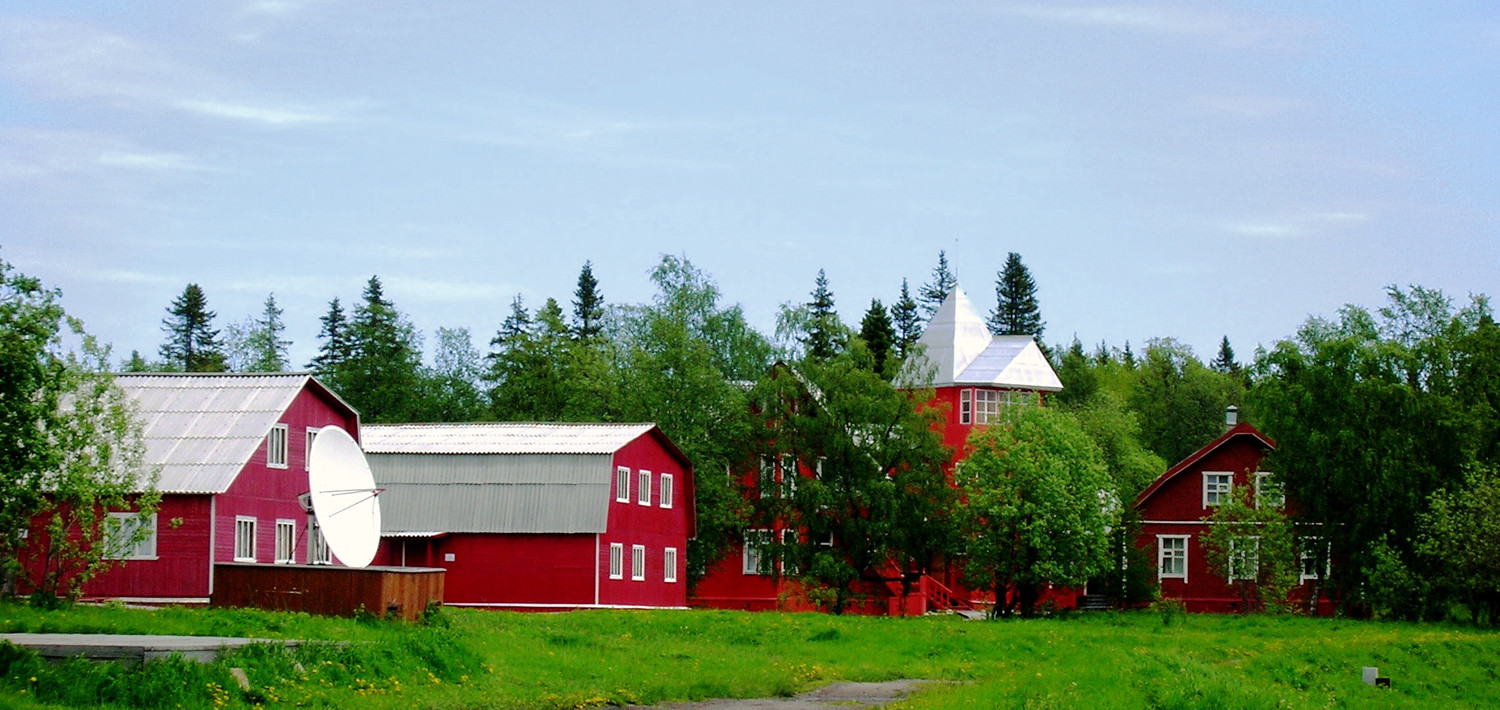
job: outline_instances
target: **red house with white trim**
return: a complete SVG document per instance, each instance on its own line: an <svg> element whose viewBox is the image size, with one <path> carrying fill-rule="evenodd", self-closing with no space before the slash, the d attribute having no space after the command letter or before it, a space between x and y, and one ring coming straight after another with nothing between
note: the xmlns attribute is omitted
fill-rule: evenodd
<svg viewBox="0 0 1500 710"><path fill-rule="evenodd" d="M1250 423L1236 423L1213 441L1174 465L1143 491L1134 502L1143 526L1136 547L1151 550L1162 598L1180 599L1190 612L1239 612L1241 597L1226 578L1210 573L1200 539L1210 525L1203 520L1238 487L1253 486L1259 501L1265 496L1278 497L1273 474L1261 469L1262 460L1276 445ZM1311 557L1304 557L1300 574L1301 585L1290 596L1305 601L1320 573ZM1324 596L1318 603L1319 613L1331 613L1334 605Z"/></svg>
<svg viewBox="0 0 1500 710"><path fill-rule="evenodd" d="M84 585L85 598L112 598L145 603L207 603L213 590L215 562L327 563L333 560L297 497L308 491L307 452L319 428L334 424L359 437L359 414L315 378L305 373L247 374L172 374L121 374L115 381L131 398L143 423L147 463L159 467L160 507L149 523L155 533L124 555L125 564L106 571Z"/></svg>
<svg viewBox="0 0 1500 710"><path fill-rule="evenodd" d="M695 529L693 470L689 461L655 424L486 423L370 425L363 430L364 449L382 496L382 541L375 565L438 567L446 569L445 605L525 610L596 608L686 608L686 546Z"/></svg>
<svg viewBox="0 0 1500 710"><path fill-rule="evenodd" d="M1060 391L1063 386L1036 342L1029 336L994 336L962 290L955 288L935 312L918 342L926 360L908 363L898 381L904 389L934 389L934 398L926 405L943 411L942 440L955 452L946 473L967 455L967 437L976 428L998 420L1002 406L1040 406L1046 393ZM693 604L715 608L804 610L813 608L798 596L793 585L760 572L754 540L785 533L780 529L746 530L744 542L713 566L695 590ZM902 598L901 570L892 569L883 583L865 583L861 591L870 596L870 602L855 611L880 614L923 613L929 608L964 606L971 594L961 586L961 570L941 559L920 580L910 598ZM772 481L780 485L791 476L812 477L817 462L794 461L784 457L776 460L762 459L759 471L743 474L752 496L759 482ZM1055 601L1071 607L1073 594L1058 594Z"/></svg>

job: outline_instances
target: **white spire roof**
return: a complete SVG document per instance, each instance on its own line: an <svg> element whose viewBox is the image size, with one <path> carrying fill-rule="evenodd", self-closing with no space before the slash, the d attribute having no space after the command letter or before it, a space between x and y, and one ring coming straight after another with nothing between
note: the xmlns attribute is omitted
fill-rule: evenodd
<svg viewBox="0 0 1500 710"><path fill-rule="evenodd" d="M956 287L939 307L918 341L923 348L930 367L936 368L929 386L938 387L973 385L1059 392L1063 386L1040 349L1030 336L991 336L987 326L963 291Z"/></svg>

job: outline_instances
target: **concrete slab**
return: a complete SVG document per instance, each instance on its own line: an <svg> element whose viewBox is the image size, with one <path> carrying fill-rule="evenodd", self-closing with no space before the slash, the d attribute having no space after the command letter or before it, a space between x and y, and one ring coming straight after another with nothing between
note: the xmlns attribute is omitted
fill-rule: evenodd
<svg viewBox="0 0 1500 710"><path fill-rule="evenodd" d="M657 706L663 710L822 710L876 708L903 698L931 681L905 679L895 681L864 683L846 682L836 683L790 698L730 699L720 699L697 702L671 703Z"/></svg>
<svg viewBox="0 0 1500 710"><path fill-rule="evenodd" d="M290 647L298 645L298 641L272 639L188 636L90 634L63 634L8 633L0 635L0 640L31 649L46 659L60 659L81 656L92 659L141 662L159 659L178 653L188 659L203 663L209 663L216 659L222 650L257 643L281 644Z"/></svg>

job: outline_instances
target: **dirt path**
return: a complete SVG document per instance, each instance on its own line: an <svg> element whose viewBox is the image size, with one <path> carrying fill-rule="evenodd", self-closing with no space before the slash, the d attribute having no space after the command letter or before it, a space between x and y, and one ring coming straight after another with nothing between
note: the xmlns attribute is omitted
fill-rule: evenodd
<svg viewBox="0 0 1500 710"><path fill-rule="evenodd" d="M903 680L869 683L836 683L790 698L738 699L719 699L696 702L665 704L657 707L667 710L828 710L832 708L873 708L903 698L931 681L907 679Z"/></svg>

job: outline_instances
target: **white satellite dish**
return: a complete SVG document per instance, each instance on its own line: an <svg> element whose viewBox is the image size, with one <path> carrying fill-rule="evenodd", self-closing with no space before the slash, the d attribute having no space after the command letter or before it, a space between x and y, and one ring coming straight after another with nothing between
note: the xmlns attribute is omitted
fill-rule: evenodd
<svg viewBox="0 0 1500 710"><path fill-rule="evenodd" d="M380 538L381 516L378 496L382 489L376 487L371 470L360 447L346 431L336 426L328 426L319 430L309 453L309 480L311 504L314 516L332 552L346 565L352 567L367 567L375 556Z"/></svg>

